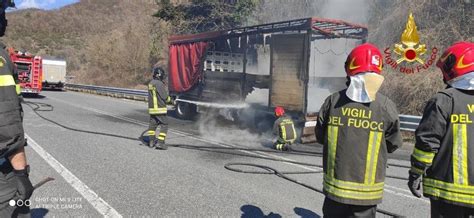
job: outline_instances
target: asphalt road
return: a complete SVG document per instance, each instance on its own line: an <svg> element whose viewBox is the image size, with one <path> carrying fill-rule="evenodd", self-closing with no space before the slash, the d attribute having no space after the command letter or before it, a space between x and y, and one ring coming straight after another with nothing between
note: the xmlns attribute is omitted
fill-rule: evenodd
<svg viewBox="0 0 474 218"><path fill-rule="evenodd" d="M231 162L251 163L269 166L282 171L314 171L310 174L293 174L289 176L314 187L322 188L322 175L319 167L290 163L295 162L317 165L322 164L321 157L282 153L234 150L229 148L267 149L270 142L268 135L258 134L210 119L204 115L197 121L170 120L171 129L167 141L171 146L168 151L153 150L141 145L137 139L148 127L148 117L145 103L72 92L43 92L39 98L29 98L24 100L43 104L39 113L43 118L34 113L32 109L24 104L25 116L24 125L28 140L27 154L31 170L31 180L35 183L48 176L55 179L36 190L32 198L33 215L51 217L80 216L95 217L99 216L148 217L260 217L264 216L285 217L315 217L322 216L323 195L274 175L236 173L225 169L224 165ZM378 208L409 217L429 217L429 201L424 198L419 199L412 196L403 180L388 178L385 185L384 201ZM387 174L403 177L407 176L407 168L390 167ZM390 162L408 166L409 162L405 160L390 160ZM297 145L297 149L314 150L318 148ZM398 153L400 157L407 155L407 149ZM256 169L240 167L251 171Z"/></svg>

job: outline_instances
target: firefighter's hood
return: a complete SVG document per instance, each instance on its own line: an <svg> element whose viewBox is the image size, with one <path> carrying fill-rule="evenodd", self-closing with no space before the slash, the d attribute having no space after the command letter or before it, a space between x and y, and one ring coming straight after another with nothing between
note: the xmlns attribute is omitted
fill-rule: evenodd
<svg viewBox="0 0 474 218"><path fill-rule="evenodd" d="M376 99L376 95L380 88L384 80L384 77L378 74L369 72L359 74L350 77L351 82L346 92L347 97L356 102L363 103L368 103L373 101Z"/></svg>
<svg viewBox="0 0 474 218"><path fill-rule="evenodd" d="M465 74L449 81L448 80L448 84L454 88L464 90L474 90L474 72L470 72L470 73Z"/></svg>

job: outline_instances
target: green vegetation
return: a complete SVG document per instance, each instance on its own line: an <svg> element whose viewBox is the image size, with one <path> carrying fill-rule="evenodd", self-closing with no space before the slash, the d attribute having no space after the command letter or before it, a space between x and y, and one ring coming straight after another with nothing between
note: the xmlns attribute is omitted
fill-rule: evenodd
<svg viewBox="0 0 474 218"><path fill-rule="evenodd" d="M193 0L187 4L174 4L169 0L157 0L157 4L161 7L154 15L154 16L170 23L173 27L174 32L179 34L188 33L193 33L226 29L239 26L245 21L254 10L257 4L257 0L239 0L235 1L209 0Z"/></svg>

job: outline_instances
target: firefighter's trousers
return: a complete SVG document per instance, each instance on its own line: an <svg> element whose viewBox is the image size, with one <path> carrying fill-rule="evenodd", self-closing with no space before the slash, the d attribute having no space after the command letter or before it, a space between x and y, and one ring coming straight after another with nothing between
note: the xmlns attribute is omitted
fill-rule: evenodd
<svg viewBox="0 0 474 218"><path fill-rule="evenodd" d="M377 205L367 206L354 205L344 204L334 201L326 197L324 201L323 208L323 210L324 218L329 218L350 217L354 217L375 218L376 216L376 211Z"/></svg>
<svg viewBox="0 0 474 218"><path fill-rule="evenodd" d="M20 207L16 206L10 206L8 201L0 204L1 209L0 210L0 217L25 218L29 218L31 217L30 208L25 206Z"/></svg>
<svg viewBox="0 0 474 218"><path fill-rule="evenodd" d="M164 145L168 130L168 118L166 114L164 115L150 115L149 129L148 131L149 139L151 143L154 143L156 139L158 139L158 143L163 143ZM158 134L157 135L156 130L158 126L160 126L160 130Z"/></svg>
<svg viewBox="0 0 474 218"><path fill-rule="evenodd" d="M15 178L13 174L13 169L10 163L6 159L2 158L0 161L0 217L31 217L30 212L30 208L27 206L18 207L17 205L11 206L9 201L14 197L17 190Z"/></svg>
<svg viewBox="0 0 474 218"><path fill-rule="evenodd" d="M443 202L443 201L431 199L431 217L434 218L474 218L474 208L470 208L456 205Z"/></svg>
<svg viewBox="0 0 474 218"><path fill-rule="evenodd" d="M278 138L276 142L274 144L274 148L277 150L283 151L287 151L289 150L291 145L293 144L294 140L283 140L282 138Z"/></svg>

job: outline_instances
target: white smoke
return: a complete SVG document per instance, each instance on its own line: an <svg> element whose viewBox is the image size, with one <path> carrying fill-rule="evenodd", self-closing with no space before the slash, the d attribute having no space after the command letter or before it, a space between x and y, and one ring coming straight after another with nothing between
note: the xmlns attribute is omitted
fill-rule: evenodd
<svg viewBox="0 0 474 218"><path fill-rule="evenodd" d="M252 148L267 147L272 146L274 138L271 132L258 132L258 125L251 128L248 127L253 125L254 117L254 111L250 108L242 110L241 109L237 115L236 111L231 109L227 110L223 109L217 111L215 110L210 110L202 113L198 121L199 123L199 131L202 137L220 142ZM244 125L244 127L240 129L239 125Z"/></svg>
<svg viewBox="0 0 474 218"><path fill-rule="evenodd" d="M247 66L246 73L250 74L261 75L270 75L270 65L271 61L270 45L266 44L262 46L260 44L255 48L256 52L249 55L248 59L253 61L247 61ZM269 93L269 89L256 89L248 95L245 100L246 102L255 104L266 105L268 104Z"/></svg>
<svg viewBox="0 0 474 218"><path fill-rule="evenodd" d="M311 50L309 76L308 91L308 102L307 112L317 112L327 96L345 88L346 78L344 67L345 60L349 52L358 42L357 40L337 39L332 39L328 40L316 40L311 43ZM348 22L366 25L368 24L368 16L369 0L267 0L263 0L260 7L262 15L260 21L266 23L300 18L315 17L343 20ZM264 97L261 101L268 101L268 97Z"/></svg>
<svg viewBox="0 0 474 218"><path fill-rule="evenodd" d="M320 13L315 16L326 18L336 19L340 19L349 22L362 24L367 25L368 23L369 16L368 16L370 1L366 0L315 0L315 2L321 2L320 9Z"/></svg>
<svg viewBox="0 0 474 218"><path fill-rule="evenodd" d="M308 112L317 112L327 96L345 88L346 78L344 67L345 60L351 49L357 45L361 41L345 39L333 39L329 40L317 40L312 43L310 67L309 75L310 79L308 86ZM348 22L366 25L368 24L368 12L369 4L368 0L353 0L349 1L343 0L332 0L328 1L320 0L319 9L319 13L314 15L318 17L343 20Z"/></svg>
<svg viewBox="0 0 474 218"><path fill-rule="evenodd" d="M308 96L308 112L314 112L318 111L325 98L331 94L345 88L346 81L344 67L344 63L349 52L356 44L356 40L336 39L328 40L316 40L311 46L311 56L309 73ZM257 19L261 24L300 18L317 17L343 20L349 22L367 25L368 21L368 12L369 4L368 0L261 0L260 10L256 14ZM250 130L234 128L232 129L223 127L215 117L208 114L201 116L200 122L200 133L204 136L215 140L246 145L266 145L271 144L275 136L270 133L262 134L258 134ZM248 59L257 60L256 64L250 60L247 67L248 74L269 75L270 71L270 48L267 46L261 46L256 48L256 57L249 56ZM246 99L246 103L257 103L263 105L268 105L269 92L268 89L256 89ZM247 108L243 114L247 113L248 117L240 117L240 119L247 119L253 122L251 108ZM233 116L226 112L221 112L217 113L229 120L234 120Z"/></svg>
<svg viewBox="0 0 474 218"><path fill-rule="evenodd" d="M237 109L241 109L248 108L250 105L248 103L242 102L232 102L228 103L214 102L210 102L196 101L181 99L177 99L176 101L184 102L192 104L199 106L215 108L222 109L232 108Z"/></svg>
<svg viewBox="0 0 474 218"><path fill-rule="evenodd" d="M309 73L307 108L307 112L317 112L328 95L346 88L346 74L344 68L344 64L347 56L351 48L355 46L355 40L337 39L332 39L330 40L317 40L312 42L311 47L311 51Z"/></svg>

